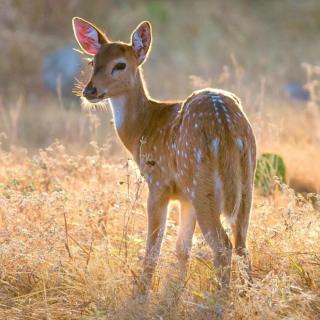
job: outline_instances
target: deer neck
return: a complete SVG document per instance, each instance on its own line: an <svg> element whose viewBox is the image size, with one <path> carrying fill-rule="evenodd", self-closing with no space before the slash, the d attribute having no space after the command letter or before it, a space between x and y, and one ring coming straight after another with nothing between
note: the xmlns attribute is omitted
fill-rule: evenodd
<svg viewBox="0 0 320 320"><path fill-rule="evenodd" d="M124 93L118 96L110 98L109 100L113 115L114 122L117 133L120 139L124 145L134 156L138 156L141 136L151 117L151 111L150 104L151 104L144 86L143 78L140 70L138 70L136 75L135 86Z"/></svg>

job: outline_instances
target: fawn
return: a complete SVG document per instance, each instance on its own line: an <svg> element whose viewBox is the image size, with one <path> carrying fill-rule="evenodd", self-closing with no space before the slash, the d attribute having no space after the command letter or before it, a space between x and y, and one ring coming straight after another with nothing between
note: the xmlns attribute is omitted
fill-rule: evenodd
<svg viewBox="0 0 320 320"><path fill-rule="evenodd" d="M246 259L248 271L250 271L250 262L246 246L246 240L252 202L254 173L256 164L256 149L255 138L249 122L241 107L240 100L232 93L216 89L205 89L193 93L183 101L173 102L153 100L149 97L143 79L141 67L146 59L151 47L151 26L149 22L142 22L132 33L130 43L112 41L93 24L79 17L73 17L73 28L75 36L82 50L93 57L91 78L83 90L82 96L93 104L108 99L112 109L116 131L123 144L132 155L142 174L146 179L149 189L147 208L148 214L148 232L142 279L144 291L149 288L159 255L166 224L167 208L170 200L179 200L181 206L179 231L176 246L177 255L182 272L186 272L196 220L214 255L214 263L222 287L229 287L232 245L220 221L220 215L224 214L232 228L236 253Z"/></svg>

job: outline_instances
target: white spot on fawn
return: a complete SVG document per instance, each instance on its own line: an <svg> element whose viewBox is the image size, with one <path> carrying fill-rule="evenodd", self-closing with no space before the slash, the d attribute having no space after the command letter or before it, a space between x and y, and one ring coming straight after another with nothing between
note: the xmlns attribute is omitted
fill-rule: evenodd
<svg viewBox="0 0 320 320"><path fill-rule="evenodd" d="M218 155L220 142L219 138L214 138L211 142L212 148L215 155L216 156Z"/></svg>
<svg viewBox="0 0 320 320"><path fill-rule="evenodd" d="M222 96L217 95L213 95L212 94L211 99L215 106L217 102L217 104L223 104L224 102L222 98L220 97Z"/></svg>
<svg viewBox="0 0 320 320"><path fill-rule="evenodd" d="M215 191L217 194L221 193L222 189L222 183L220 175L219 176L218 172L216 172L215 179Z"/></svg>
<svg viewBox="0 0 320 320"><path fill-rule="evenodd" d="M201 163L200 162L202 159L202 152L199 148L196 152L196 159L197 163Z"/></svg>
<svg viewBox="0 0 320 320"><path fill-rule="evenodd" d="M224 202L223 197L222 182L221 178L217 169L216 169L214 173L214 192L216 200L218 206L218 210L221 212L223 209L224 204L222 203Z"/></svg>
<svg viewBox="0 0 320 320"><path fill-rule="evenodd" d="M238 146L240 150L241 151L242 151L244 147L244 143L241 138L237 137L235 141Z"/></svg>
<svg viewBox="0 0 320 320"><path fill-rule="evenodd" d="M222 97L218 97L217 101L221 104L225 103L224 102L221 98Z"/></svg>

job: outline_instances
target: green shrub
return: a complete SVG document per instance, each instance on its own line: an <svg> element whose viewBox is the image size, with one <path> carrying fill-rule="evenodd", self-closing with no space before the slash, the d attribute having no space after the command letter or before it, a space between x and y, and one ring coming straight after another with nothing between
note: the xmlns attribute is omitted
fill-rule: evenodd
<svg viewBox="0 0 320 320"><path fill-rule="evenodd" d="M261 189L264 194L268 194L272 193L273 188L273 184L274 176L278 178L280 183L284 183L286 179L286 167L283 158L278 155L270 153L263 153L257 161L257 165L255 177L255 186Z"/></svg>

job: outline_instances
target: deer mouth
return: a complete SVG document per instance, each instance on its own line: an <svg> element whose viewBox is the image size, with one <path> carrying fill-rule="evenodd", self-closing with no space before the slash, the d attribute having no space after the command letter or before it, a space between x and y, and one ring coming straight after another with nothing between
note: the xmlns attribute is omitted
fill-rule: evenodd
<svg viewBox="0 0 320 320"><path fill-rule="evenodd" d="M91 103L98 103L108 98L109 97L105 94L107 93L103 93L98 96L91 98L86 97L87 100Z"/></svg>
<svg viewBox="0 0 320 320"><path fill-rule="evenodd" d="M103 93L97 97L97 99L102 100L107 99L108 98L106 93Z"/></svg>

